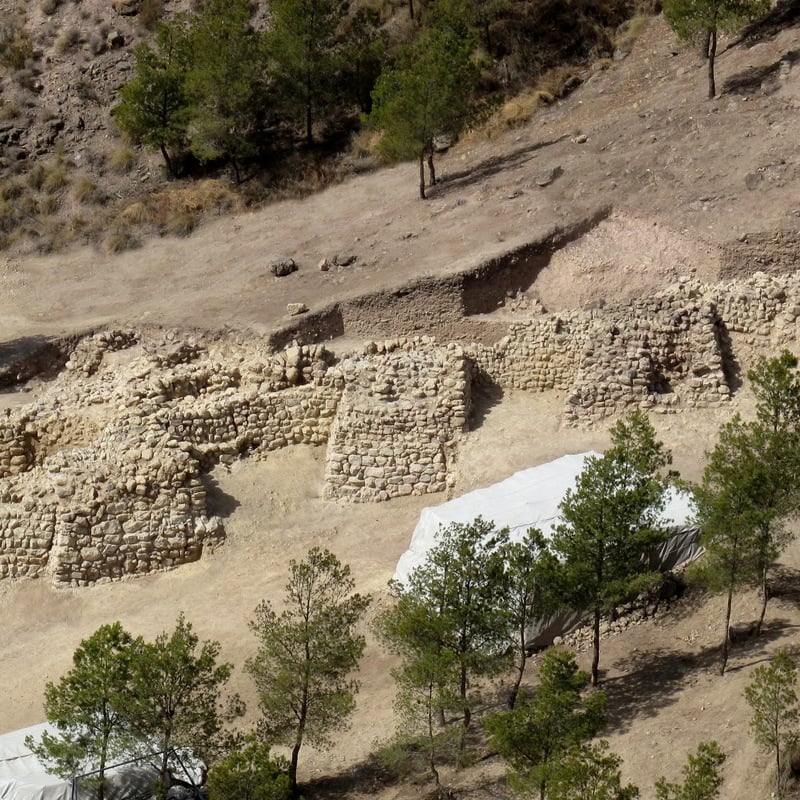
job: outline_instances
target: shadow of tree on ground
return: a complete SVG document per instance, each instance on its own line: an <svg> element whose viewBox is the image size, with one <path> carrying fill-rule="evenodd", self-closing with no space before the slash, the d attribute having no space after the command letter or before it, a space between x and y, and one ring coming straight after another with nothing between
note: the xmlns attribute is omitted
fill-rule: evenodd
<svg viewBox="0 0 800 800"><path fill-rule="evenodd" d="M441 197L452 191L479 183L494 175L523 165L538 151L570 137L566 135L552 140L527 145L502 156L490 157L479 164L468 169L443 175L430 190L430 198Z"/></svg>
<svg viewBox="0 0 800 800"><path fill-rule="evenodd" d="M654 717L662 709L678 701L680 693L687 684L703 675L718 673L721 665L721 646L709 646L692 653L683 650L662 648L640 652L633 652L613 665L613 669L624 670L624 674L602 680L601 687L607 692L608 702L609 731L626 732L634 720ZM783 636L792 625L786 619L774 619L765 625L761 635L731 646L731 658L738 662L733 664L729 661L728 672L736 672L768 658L767 645ZM748 658L747 663L740 663L743 656Z"/></svg>

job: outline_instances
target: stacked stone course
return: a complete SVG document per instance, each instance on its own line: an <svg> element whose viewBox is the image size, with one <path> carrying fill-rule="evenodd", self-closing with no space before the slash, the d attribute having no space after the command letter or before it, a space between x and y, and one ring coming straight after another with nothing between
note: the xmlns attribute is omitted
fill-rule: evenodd
<svg viewBox="0 0 800 800"><path fill-rule="evenodd" d="M466 429L470 408L471 367L463 351L459 346L438 347L430 338L401 340L368 347L364 358L345 359L341 367L344 392L330 437L325 476L325 497L358 501L378 501L400 496L443 491L448 484L447 465L457 436Z"/></svg>
<svg viewBox="0 0 800 800"><path fill-rule="evenodd" d="M757 276L724 286L707 286L687 279L670 290L627 306L550 314L515 323L495 346L439 344L428 336L365 344L359 351L338 359L321 345L293 346L272 354L264 342L225 337L209 338L127 331L96 334L71 344L68 356L59 350L60 375L41 387L37 401L0 415L0 579L49 575L58 584L78 585L176 566L196 559L225 535L221 521L209 514L203 476L215 463L231 463L244 455L259 458L290 444L327 445L323 495L328 499L361 502L442 491L449 485L451 461L470 418L472 384L483 381L511 390L563 392L566 425L589 425L632 406L672 412L688 407L726 403L731 395L724 368L734 346L765 353L796 339L800 302L800 276Z"/></svg>

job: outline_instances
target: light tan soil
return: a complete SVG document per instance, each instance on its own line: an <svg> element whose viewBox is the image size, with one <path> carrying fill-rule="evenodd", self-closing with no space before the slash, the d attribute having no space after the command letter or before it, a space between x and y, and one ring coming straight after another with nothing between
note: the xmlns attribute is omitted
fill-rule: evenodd
<svg viewBox="0 0 800 800"><path fill-rule="evenodd" d="M690 52L673 56L674 41L661 19L650 24L632 57L597 75L565 102L537 116L529 126L493 142L465 142L442 160L443 181L425 204L416 200L415 166L402 165L360 178L306 200L215 221L187 240L161 239L114 258L87 248L55 257L0 262L0 341L52 335L106 323L140 322L267 331L283 321L286 302L303 300L313 309L339 298L469 266L609 209L595 230L554 257L530 292L552 308L630 297L658 288L685 271L712 280L720 269L720 248L745 233L797 227L800 142L794 134L800 97L800 69L744 94L726 93L714 102L705 101L704 68ZM103 622L119 619L135 633L150 636L170 626L183 610L202 636L220 639L224 657L237 665L233 686L251 702L249 720L256 719L253 691L241 667L255 645L246 623L261 598L280 599L289 558L301 558L312 545L325 545L351 565L360 591L375 592L377 610L385 600L385 585L424 505L444 501L443 495L359 507L320 500L324 451L298 447L213 472L214 500L226 518L227 542L195 564L167 573L79 590L56 590L43 580L0 585L0 625L2 632L0 731L41 721L42 686L65 672L76 644ZM604 642L602 661L611 707L610 743L625 759L625 775L642 786L642 797L653 798L652 783L661 773L676 779L688 752L702 739L717 738L728 753L724 798L753 798L769 793L769 759L752 745L741 692L753 666L781 646L793 645L800 618L796 581L787 580L785 593L772 601L767 632L758 642L736 649L728 676L716 676L715 648L721 639L721 600L698 600L657 625L645 624ZM606 446L608 432L561 429L562 396L510 394L486 403L460 449L455 494L567 453ZM392 732L390 659L371 642L364 660L359 705L352 727L329 753L302 753L302 780L359 764L376 739ZM696 479L721 422L732 412L727 409L655 419L684 476ZM800 41L796 27L750 48L732 49L719 60L720 84L780 62ZM359 255L356 266L324 273L316 270L318 259L344 251ZM301 270L282 280L268 276L268 262L281 254L295 257ZM463 777L474 789L500 769L485 763ZM541 170L561 165L564 174L544 189L535 182ZM735 619L754 618L754 598L737 598ZM382 790L386 798L419 796L419 788L405 786ZM800 550L794 545L783 561L788 571L800 568ZM749 173L762 176L754 190L744 186ZM585 144L572 141L579 131L589 137Z"/></svg>

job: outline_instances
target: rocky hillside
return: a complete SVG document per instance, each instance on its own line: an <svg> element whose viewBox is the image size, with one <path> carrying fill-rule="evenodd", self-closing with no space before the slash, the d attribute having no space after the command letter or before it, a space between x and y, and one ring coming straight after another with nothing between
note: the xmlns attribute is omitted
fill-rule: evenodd
<svg viewBox="0 0 800 800"><path fill-rule="evenodd" d="M223 169L191 163L196 178L211 178L215 181L167 181L161 157L130 144L117 130L112 115L121 87L132 78L137 44L150 39L157 24L198 6L187 0L39 0L22 5L14 0L0 0L0 200L2 207L0 246L10 252L59 252L78 242L102 242L112 252L136 246L149 234L189 234L202 217L287 194L302 195L377 164L366 137L349 146L349 134L358 124L358 107L340 107L334 116L340 121L326 132L320 147L309 152L293 145L291 133L279 156L251 165L247 185L235 185ZM560 96L581 82L576 65L626 54L643 18L633 27L625 22L635 8L625 0L585 0L573 10L560 0L552 0L534 12L524 4L509 2L491 27L492 57L485 61L481 91L492 100L515 94L550 69L533 98ZM404 2L366 3L379 17L388 55L416 29ZM266 26L266 4L255 3L254 24L258 29ZM353 1L350 12L366 4Z"/></svg>

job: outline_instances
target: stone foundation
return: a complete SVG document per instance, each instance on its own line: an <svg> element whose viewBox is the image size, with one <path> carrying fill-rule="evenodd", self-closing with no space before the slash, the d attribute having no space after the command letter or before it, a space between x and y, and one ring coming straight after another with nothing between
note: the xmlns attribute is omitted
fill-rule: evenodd
<svg viewBox="0 0 800 800"><path fill-rule="evenodd" d="M711 287L688 280L658 295L624 306L537 316L513 324L495 345L440 344L428 336L365 344L360 350L338 359L321 345L293 346L274 354L265 341L237 336L206 338L173 332L113 331L90 335L53 350L55 378L39 385L35 402L0 415L0 578L48 576L57 584L79 585L172 567L194 560L225 536L222 521L209 513L202 476L216 464L263 456L293 444L328 445L322 493L326 499L362 502L441 492L450 485L450 466L470 420L472 386L477 382L520 391L556 391L564 396L564 423L589 426L634 406L665 413L729 402L734 346L768 354L796 340L800 303L800 277L755 275L747 281ZM14 362L18 375L50 374L39 350L34 368Z"/></svg>

